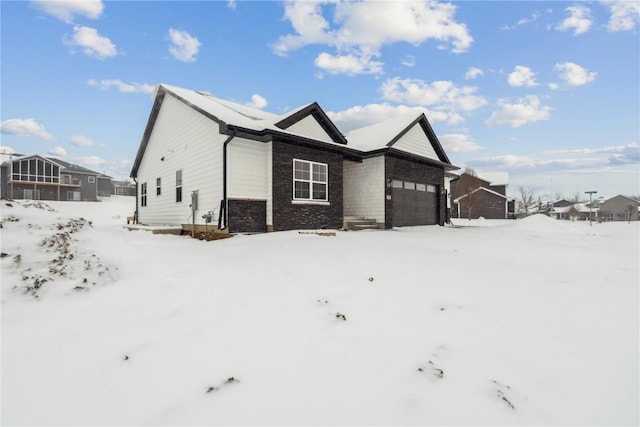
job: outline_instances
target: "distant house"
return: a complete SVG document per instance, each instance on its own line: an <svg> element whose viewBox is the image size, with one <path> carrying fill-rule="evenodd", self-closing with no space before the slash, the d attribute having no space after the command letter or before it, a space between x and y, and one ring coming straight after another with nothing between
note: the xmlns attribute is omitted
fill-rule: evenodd
<svg viewBox="0 0 640 427"><path fill-rule="evenodd" d="M136 196L136 188L135 183L127 180L123 181L111 180L112 190L111 194L115 195L132 196Z"/></svg>
<svg viewBox="0 0 640 427"><path fill-rule="evenodd" d="M599 216L607 221L633 221L638 220L638 212L639 202L629 197L621 195L618 195L605 199L599 202Z"/></svg>
<svg viewBox="0 0 640 427"><path fill-rule="evenodd" d="M590 217L593 221L598 220L599 214L599 207L598 203L594 201L590 206L588 202L572 202L561 201L554 203L549 213L550 218L570 220L576 221L577 220L588 220Z"/></svg>
<svg viewBox="0 0 640 427"><path fill-rule="evenodd" d="M505 219L513 217L515 210L515 201L507 195L508 173L485 173L479 174L465 171L458 177L451 180L451 216L455 218L468 218Z"/></svg>
<svg viewBox="0 0 640 427"><path fill-rule="evenodd" d="M108 197L111 193L111 177L71 163L54 158L45 157L38 155L12 155L0 165L1 188L1 197L9 199L26 199L59 201L63 200L74 201L96 201L100 197Z"/></svg>
<svg viewBox="0 0 640 427"><path fill-rule="evenodd" d="M137 188L136 217L139 224L180 226L184 229L214 229L235 232L259 232L284 230L373 226L383 228L410 225L444 224L446 217L445 171L457 169L450 162L424 114L394 120L343 134L315 101L280 116L191 90L161 84L156 90L154 102L131 173Z"/></svg>

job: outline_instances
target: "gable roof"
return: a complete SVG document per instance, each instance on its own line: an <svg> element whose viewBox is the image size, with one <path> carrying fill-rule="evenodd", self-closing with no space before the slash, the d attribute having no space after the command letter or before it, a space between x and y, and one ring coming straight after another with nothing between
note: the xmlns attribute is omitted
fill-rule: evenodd
<svg viewBox="0 0 640 427"><path fill-rule="evenodd" d="M362 159L362 152L372 153L377 150L376 155L385 152L394 152L438 164L448 170L457 169L450 162L424 114L414 117L409 120L405 117L392 123L385 122L352 131L347 136L343 135L322 109L316 102L299 107L282 115L278 115L244 105L214 97L207 93L162 84L156 87L154 102L131 172L130 177L135 177L149 140L165 96L171 96L217 123L224 134L262 141L269 141L276 136L304 145L313 145L340 152L356 160ZM435 158L427 157L393 146L416 125L419 125L430 143ZM301 123L312 118L316 123ZM309 130L308 124L312 124L313 130ZM324 138L325 132L328 139Z"/></svg>
<svg viewBox="0 0 640 427"><path fill-rule="evenodd" d="M462 199L467 197L468 196L477 192L478 191L484 191L490 194L492 194L504 199L508 199L508 197L492 190L488 189L485 187L479 187L468 193L467 193L453 200L454 203L456 203Z"/></svg>
<svg viewBox="0 0 640 427"><path fill-rule="evenodd" d="M454 168L447 156L425 115L421 113L417 117L412 115L404 115L371 125L350 131L346 135L348 142L348 146L352 147L364 152L372 152L382 150L393 150L406 151L395 146L409 132L417 125L421 128L429 142L437 158L427 158L448 165L450 169Z"/></svg>

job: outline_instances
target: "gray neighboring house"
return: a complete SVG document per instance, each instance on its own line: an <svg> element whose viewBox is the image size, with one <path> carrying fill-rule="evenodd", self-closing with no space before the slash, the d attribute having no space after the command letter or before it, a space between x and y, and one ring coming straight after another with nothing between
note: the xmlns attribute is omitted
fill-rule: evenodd
<svg viewBox="0 0 640 427"><path fill-rule="evenodd" d="M635 221L639 219L638 212L639 203L638 201L623 195L617 195L599 202L599 217L607 221Z"/></svg>
<svg viewBox="0 0 640 427"><path fill-rule="evenodd" d="M135 183L127 180L123 181L111 180L112 190L111 194L115 195L130 196L136 196L136 188Z"/></svg>
<svg viewBox="0 0 640 427"><path fill-rule="evenodd" d="M0 185L1 197L7 199L24 199L58 201L97 201L99 197L109 197L112 191L111 177L103 174L59 159L35 155L21 155L11 154L0 166Z"/></svg>

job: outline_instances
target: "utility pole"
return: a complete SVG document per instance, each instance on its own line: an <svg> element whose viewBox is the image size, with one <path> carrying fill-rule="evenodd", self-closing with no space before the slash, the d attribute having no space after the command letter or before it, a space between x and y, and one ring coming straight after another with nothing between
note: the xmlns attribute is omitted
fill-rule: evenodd
<svg viewBox="0 0 640 427"><path fill-rule="evenodd" d="M585 194L589 194L589 225L592 226L592 195L597 193L597 191L586 191Z"/></svg>

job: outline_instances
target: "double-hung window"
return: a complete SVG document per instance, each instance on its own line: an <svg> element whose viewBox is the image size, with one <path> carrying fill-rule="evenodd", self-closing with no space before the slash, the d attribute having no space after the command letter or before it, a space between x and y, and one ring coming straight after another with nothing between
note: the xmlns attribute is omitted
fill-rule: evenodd
<svg viewBox="0 0 640 427"><path fill-rule="evenodd" d="M156 179L156 195L159 196L161 195L161 178L159 177L157 178Z"/></svg>
<svg viewBox="0 0 640 427"><path fill-rule="evenodd" d="M293 181L293 196L294 200L309 201L328 201L328 164L314 162L303 160L293 159L294 172Z"/></svg>
<svg viewBox="0 0 640 427"><path fill-rule="evenodd" d="M147 206L147 183L142 183L141 186L140 194L141 206L143 207Z"/></svg>
<svg viewBox="0 0 640 427"><path fill-rule="evenodd" d="M182 200L182 170L178 170L177 172L176 170L176 202L181 202Z"/></svg>

